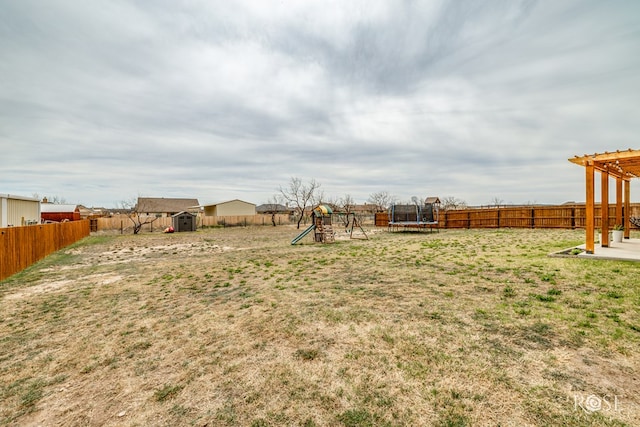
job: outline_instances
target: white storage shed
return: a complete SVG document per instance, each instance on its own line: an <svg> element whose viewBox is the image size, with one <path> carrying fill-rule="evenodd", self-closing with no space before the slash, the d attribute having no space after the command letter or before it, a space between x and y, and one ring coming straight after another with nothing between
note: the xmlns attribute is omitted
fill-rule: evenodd
<svg viewBox="0 0 640 427"><path fill-rule="evenodd" d="M40 223L40 200L37 198L20 196L8 194L0 194L0 227L20 226L31 225Z"/></svg>

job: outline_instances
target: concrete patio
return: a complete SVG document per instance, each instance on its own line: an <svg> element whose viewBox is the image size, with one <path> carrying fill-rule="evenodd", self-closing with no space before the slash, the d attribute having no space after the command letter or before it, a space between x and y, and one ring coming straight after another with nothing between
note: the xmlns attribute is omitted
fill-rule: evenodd
<svg viewBox="0 0 640 427"><path fill-rule="evenodd" d="M577 247L583 250L583 252L577 255L578 257L596 259L621 260L640 261L640 239L634 238L623 239L622 243L616 243L610 242L608 247L604 247L600 246L600 243L596 243L595 245L593 254L589 254L585 251L586 243Z"/></svg>

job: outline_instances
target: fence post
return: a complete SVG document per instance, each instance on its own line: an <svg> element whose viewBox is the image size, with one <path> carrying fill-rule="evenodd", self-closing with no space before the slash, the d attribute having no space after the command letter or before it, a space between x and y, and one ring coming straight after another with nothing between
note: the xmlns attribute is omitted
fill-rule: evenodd
<svg viewBox="0 0 640 427"><path fill-rule="evenodd" d="M535 227L535 208L532 208L531 211L531 228L534 229Z"/></svg>
<svg viewBox="0 0 640 427"><path fill-rule="evenodd" d="M500 209L498 206L497 213L497 228L500 229L500 220L501 216L500 213Z"/></svg>

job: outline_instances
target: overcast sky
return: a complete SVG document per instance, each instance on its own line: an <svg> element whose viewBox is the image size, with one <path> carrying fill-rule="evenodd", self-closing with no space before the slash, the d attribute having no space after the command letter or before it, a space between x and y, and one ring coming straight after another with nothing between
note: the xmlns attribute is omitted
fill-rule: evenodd
<svg viewBox="0 0 640 427"><path fill-rule="evenodd" d="M197 197L202 204L239 198L257 204L265 203L294 177L320 182L326 198L348 195L363 204L372 192L387 191L403 201L415 196L457 197L472 205L488 204L497 198L507 203L559 203L584 200L584 169L566 160L575 155L640 147L640 1L501 0L441 1L313 1L309 0L173 1L0 0L0 193L60 197L71 203L109 207L137 197ZM632 201L640 201L640 179L632 181Z"/></svg>

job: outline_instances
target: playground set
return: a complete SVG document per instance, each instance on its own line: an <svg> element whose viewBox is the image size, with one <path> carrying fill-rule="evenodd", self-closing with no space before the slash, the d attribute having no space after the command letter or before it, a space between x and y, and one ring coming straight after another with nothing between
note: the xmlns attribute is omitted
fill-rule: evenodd
<svg viewBox="0 0 640 427"><path fill-rule="evenodd" d="M332 224L332 220L333 210L328 205L319 205L312 209L311 215L312 221L311 225L297 236L291 242L292 245L296 244L313 231L314 233L314 241L320 243L330 243L335 241L335 233ZM354 228L358 227L364 237L359 238L369 239L354 213L339 213L335 213L342 221L345 227L345 231L349 233L351 239L357 238L354 234Z"/></svg>

